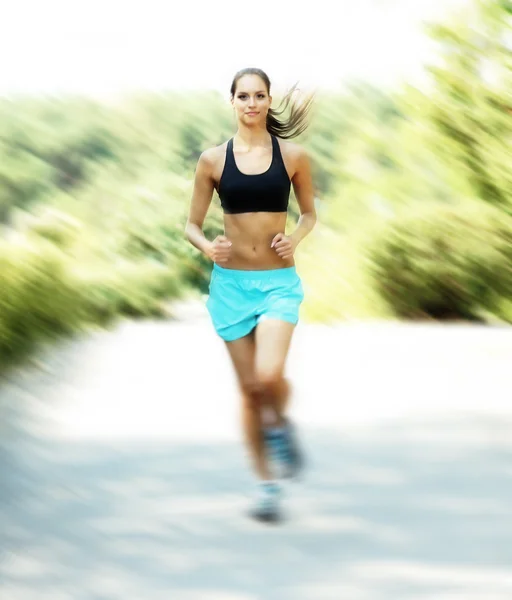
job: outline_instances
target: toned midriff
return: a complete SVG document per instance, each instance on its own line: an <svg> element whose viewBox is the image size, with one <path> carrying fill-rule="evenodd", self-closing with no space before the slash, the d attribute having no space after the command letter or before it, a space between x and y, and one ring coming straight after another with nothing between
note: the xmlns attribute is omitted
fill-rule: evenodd
<svg viewBox="0 0 512 600"><path fill-rule="evenodd" d="M219 264L225 268L247 270L254 270L273 269L294 266L293 257L284 261L270 245L275 235L285 230L287 216L285 212L274 213L268 212L252 212L254 213L230 214L224 214L224 221L225 235L232 243L229 261Z"/></svg>

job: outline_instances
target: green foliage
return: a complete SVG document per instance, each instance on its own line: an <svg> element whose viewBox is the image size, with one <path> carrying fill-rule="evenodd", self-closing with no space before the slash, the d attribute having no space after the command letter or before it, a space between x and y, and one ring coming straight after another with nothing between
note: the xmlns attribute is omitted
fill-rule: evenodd
<svg viewBox="0 0 512 600"><path fill-rule="evenodd" d="M120 315L132 317L157 317L164 316L166 312L164 300L177 297L183 292L182 285L175 272L158 263L147 261L136 262L120 262L114 265L98 265L83 269L76 274L76 281L80 294L81 315L84 322L107 324L113 319Z"/></svg>
<svg viewBox="0 0 512 600"><path fill-rule="evenodd" d="M375 282L367 266L368 260L366 254L367 239L359 230L355 230L349 235L341 235L319 224L311 236L303 242L304 246L296 260L303 280L305 291L305 299L301 314L304 319L315 322L327 323L358 319L387 318L393 316L393 312L376 289Z"/></svg>
<svg viewBox="0 0 512 600"><path fill-rule="evenodd" d="M80 296L68 267L68 261L63 253L52 244L41 240L36 243L20 236L16 241L0 243L0 317L0 364L17 358L32 348L38 341L75 330L79 323L79 313L78 308Z"/></svg>
<svg viewBox="0 0 512 600"><path fill-rule="evenodd" d="M0 163L0 223L7 223L12 206L25 207L33 204L35 200L42 197L43 193L51 189L51 179L53 175L53 169L51 165L26 151L2 147L0 143L1 158Z"/></svg>
<svg viewBox="0 0 512 600"><path fill-rule="evenodd" d="M476 196L505 210L508 214L512 214L512 121L511 117L512 107L509 94L512 84L512 49L510 45L510 34L512 24L505 8L506 2L475 2L474 10L469 10L451 25L438 25L430 28L431 35L441 49L443 64L430 69L434 86L425 116L436 130L439 137L438 150L451 167L467 176Z"/></svg>
<svg viewBox="0 0 512 600"><path fill-rule="evenodd" d="M321 312L308 305L308 314L319 312L339 316L388 316L390 311L402 316L425 314L470 318L492 314L506 320L511 320L510 255L504 248L510 241L509 219L512 214L512 109L509 92L512 86L512 51L510 47L511 20L502 2L478 2L453 22L431 28L431 35L438 43L440 54L436 66L429 69L430 79L421 91L410 86L388 98L364 86L353 89L353 103L344 104L344 111L353 127L343 126L343 138L334 148L336 168L323 209L323 220L336 233L326 246L325 235L315 242L312 255L318 258L306 268L305 276L312 289L322 289ZM337 255L338 265L326 270L321 263ZM436 250L438 243L450 250L449 257ZM372 261L367 256L367 247L372 247ZM328 284L323 284L322 277L329 277Z"/></svg>
<svg viewBox="0 0 512 600"><path fill-rule="evenodd" d="M501 314L501 298L512 298L512 219L493 207L482 203L449 206L432 203L412 210L390 221L375 232L368 249L372 273L375 278L378 291L398 316L410 318L428 316L437 318L446 317L478 318L487 313L506 319L511 315Z"/></svg>
<svg viewBox="0 0 512 600"><path fill-rule="evenodd" d="M81 229L81 225L77 220L62 212L53 210L46 206L42 206L36 213L34 217L29 216L25 224L26 231L30 232L51 242L62 249L69 249L77 240Z"/></svg>
<svg viewBox="0 0 512 600"><path fill-rule="evenodd" d="M5 365L31 351L38 342L76 331L89 324L99 323L105 325L118 316L123 315L131 317L164 316L167 312L165 303L168 299L177 297L184 292L184 285L180 280L175 269L150 260L126 261L118 258L116 262L99 261L81 264L47 240L33 234L32 230L29 236L20 235L14 240L0 242L0 286L2 290L0 297L0 365Z"/></svg>

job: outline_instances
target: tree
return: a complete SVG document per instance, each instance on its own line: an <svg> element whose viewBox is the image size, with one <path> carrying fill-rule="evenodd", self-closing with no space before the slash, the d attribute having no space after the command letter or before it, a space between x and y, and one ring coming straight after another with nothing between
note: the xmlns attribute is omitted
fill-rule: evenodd
<svg viewBox="0 0 512 600"><path fill-rule="evenodd" d="M428 120L439 136L437 147L449 164L465 173L473 187L476 197L496 205L512 215L512 101L510 97L512 86L512 2L504 0L476 1L473 10L467 11L451 25L430 26L430 35L440 45L442 64L429 68L435 88L431 96Z"/></svg>

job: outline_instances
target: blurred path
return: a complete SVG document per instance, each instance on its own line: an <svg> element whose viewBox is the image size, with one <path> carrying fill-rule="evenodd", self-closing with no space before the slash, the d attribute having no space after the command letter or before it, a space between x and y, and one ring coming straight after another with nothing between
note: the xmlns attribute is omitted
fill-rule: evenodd
<svg viewBox="0 0 512 600"><path fill-rule="evenodd" d="M299 325L288 371L295 382L294 413L308 451L310 466L305 481L287 487L288 520L279 527L258 526L244 517L251 481L240 439L236 392L224 347L214 335L202 306L185 305L175 321L126 323L109 332L99 332L47 352L38 365L20 370L0 386L0 598L7 600L257 600L511 600L512 591L512 328L351 323L335 327Z"/></svg>

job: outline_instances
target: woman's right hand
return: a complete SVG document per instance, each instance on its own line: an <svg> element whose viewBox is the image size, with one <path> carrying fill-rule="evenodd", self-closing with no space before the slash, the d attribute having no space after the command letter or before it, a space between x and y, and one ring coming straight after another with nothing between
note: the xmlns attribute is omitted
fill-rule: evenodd
<svg viewBox="0 0 512 600"><path fill-rule="evenodd" d="M212 261L216 263L220 263L227 262L229 258L231 251L231 247L232 243L227 237L223 235L218 235L211 243L208 249L207 255Z"/></svg>

